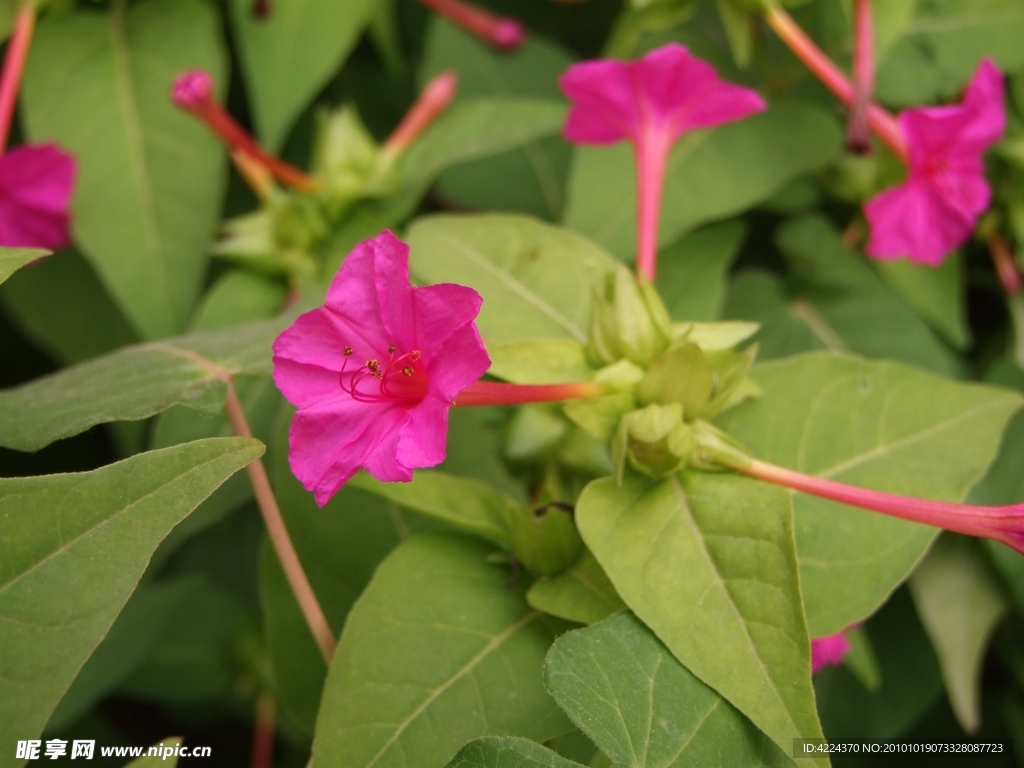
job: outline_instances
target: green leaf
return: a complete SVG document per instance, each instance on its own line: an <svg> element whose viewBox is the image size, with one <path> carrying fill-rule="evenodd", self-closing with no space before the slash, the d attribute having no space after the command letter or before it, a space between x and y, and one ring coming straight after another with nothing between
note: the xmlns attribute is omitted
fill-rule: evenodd
<svg viewBox="0 0 1024 768"><path fill-rule="evenodd" d="M668 245L704 223L739 213L766 199L792 179L819 168L834 159L841 145L841 132L833 116L810 104L775 102L767 112L712 130L693 131L676 144L667 166L659 239L660 246ZM568 201L564 221L623 260L631 260L635 251L636 231L635 169L631 147L624 142L609 148L577 147L569 186Z"/></svg>
<svg viewBox="0 0 1024 768"><path fill-rule="evenodd" d="M570 729L569 723L544 690L541 675L543 661L556 629L542 614L529 609L520 590L507 586L508 571L487 563L493 548L485 543L455 534L423 534L404 541L378 568L372 580L351 611L328 675L313 746L313 759L318 768L365 767L425 768L445 764L467 740L487 735L518 735L543 741Z"/></svg>
<svg viewBox="0 0 1024 768"><path fill-rule="evenodd" d="M935 705L942 692L940 670L930 643L921 625L907 590L900 588L868 622L864 629L876 654L881 672L881 685L870 691L852 673L848 656L845 667L827 667L819 672L814 679L820 716L826 733L833 739L891 739L906 733L909 728Z"/></svg>
<svg viewBox="0 0 1024 768"><path fill-rule="evenodd" d="M902 26L903 34L879 67L877 85L880 98L901 106L913 106L955 93L970 77L982 57L989 56L1005 71L1014 71L1024 65L1024 52L1018 44L1024 32L1024 8L1015 0L925 0L917 2L913 18ZM925 76L914 78L919 72Z"/></svg>
<svg viewBox="0 0 1024 768"><path fill-rule="evenodd" d="M4 283L11 275L25 265L49 255L49 251L40 249L20 248L11 248L0 246L0 284Z"/></svg>
<svg viewBox="0 0 1024 768"><path fill-rule="evenodd" d="M288 289L283 283L262 275L239 269L234 269L220 276L208 290L197 310L192 326L196 330L217 330L268 319L276 315L281 309L287 297Z"/></svg>
<svg viewBox="0 0 1024 768"><path fill-rule="evenodd" d="M750 449L755 457L788 468L866 488L945 501L960 501L986 470L996 454L1003 428L1022 402L1019 395L1008 390L950 381L909 366L825 353L812 353L756 366L750 376L762 388L761 398L744 403L720 418L717 424ZM910 572L924 554L937 532L934 528L852 508L808 495L795 494L796 534L807 620L813 637L830 635L869 616Z"/></svg>
<svg viewBox="0 0 1024 768"><path fill-rule="evenodd" d="M876 260L871 262L885 282L906 299L917 313L957 350L963 351L971 342L971 334L967 322L964 297L965 289L962 259L957 253L950 256L938 267L912 263L906 259L894 261Z"/></svg>
<svg viewBox="0 0 1024 768"><path fill-rule="evenodd" d="M413 275L424 284L450 282L473 286L485 299L477 324L486 342L515 342L538 339L568 338L583 344L587 342L592 294L615 264L606 253L571 231L519 215L482 214L469 216L441 215L419 218L411 225L405 237L411 248L410 262Z"/></svg>
<svg viewBox="0 0 1024 768"><path fill-rule="evenodd" d="M576 515L581 534L625 602L691 672L735 706L785 751L796 737L820 737L810 673L810 646L801 603L791 504L785 491L732 474L690 472L653 483L630 476L620 488L612 477L589 483L577 502Z"/></svg>
<svg viewBox="0 0 1024 768"><path fill-rule="evenodd" d="M589 550L585 549L573 566L564 573L553 578L539 580L532 585L527 594L527 600L532 607L552 615L582 624L593 624L626 607L607 575Z"/></svg>
<svg viewBox="0 0 1024 768"><path fill-rule="evenodd" d="M721 765L733 768L793 765L791 761L741 714L676 660L665 646L633 615L624 611L590 627L566 633L556 641L548 655L545 669L547 686L557 702L614 763L625 768L668 768L688 766Z"/></svg>
<svg viewBox="0 0 1024 768"><path fill-rule="evenodd" d="M967 733L975 733L981 726L981 666L993 630L1010 607L997 576L978 542L967 537L947 534L941 537L910 578L909 587L922 622L937 653L950 703L957 720Z"/></svg>
<svg viewBox="0 0 1024 768"><path fill-rule="evenodd" d="M556 45L532 34L513 55L497 52L441 17L435 15L428 30L424 60L417 76L422 84L443 70L454 69L459 75L458 101L484 97L505 99L513 97L564 101L556 80L573 62L572 56ZM498 156L465 164L444 172L436 186L444 198L467 208L518 211L550 220L559 219L564 203L564 190L571 154L569 145L558 136L537 141Z"/></svg>
<svg viewBox="0 0 1024 768"><path fill-rule="evenodd" d="M167 93L180 71L197 68L208 70L226 93L226 69L216 12L209 4L195 0L149 0L127 9L125 0L116 0L109 15L86 11L50 16L41 22L26 66L22 104L28 132L33 141L54 140L74 155L79 165L73 206L75 239L133 326L145 338L168 336L184 330L201 287L206 268L208 247L219 216L225 177L225 154L207 128L172 104Z"/></svg>
<svg viewBox="0 0 1024 768"><path fill-rule="evenodd" d="M443 115L412 145L402 159L401 168L405 176L427 184L447 168L512 150L543 137L558 133L565 118L566 108L561 102L547 99L510 98L498 99L480 98L458 102Z"/></svg>
<svg viewBox="0 0 1024 768"><path fill-rule="evenodd" d="M107 293L93 270L80 254L72 249L63 249L28 269L20 271L0 289L4 308L18 326L33 342L59 362L66 364L77 363L138 341L138 337Z"/></svg>
<svg viewBox="0 0 1024 768"><path fill-rule="evenodd" d="M549 749L528 739L513 737L489 737L473 740L464 746L445 768L582 768L579 763L562 757Z"/></svg>
<svg viewBox="0 0 1024 768"><path fill-rule="evenodd" d="M510 540L506 520L509 509L520 506L517 502L485 483L478 480L450 475L444 472L429 469L417 471L410 483L382 482L365 473L359 473L348 482L351 487L362 489L419 513L444 522L454 527L498 543L506 543Z"/></svg>
<svg viewBox="0 0 1024 768"><path fill-rule="evenodd" d="M709 226L686 236L672 245L661 250L658 263L657 286L673 320L711 321L718 318L724 300L727 273L746 236L746 227L742 221L736 220Z"/></svg>
<svg viewBox="0 0 1024 768"><path fill-rule="evenodd" d="M295 119L338 69L356 43L375 10L376 0L305 0L273 3L269 18L256 18L251 0L231 0L230 5L232 27L252 105L257 132L263 143L274 152L281 147Z"/></svg>
<svg viewBox="0 0 1024 768"><path fill-rule="evenodd" d="M143 660L168 625L176 608L197 584L190 579L178 579L164 583L140 585L131 596L106 635L82 668L50 718L46 728L47 732L57 732L69 725L86 712L105 695L122 683Z"/></svg>
<svg viewBox="0 0 1024 768"><path fill-rule="evenodd" d="M587 359L585 347L578 341L570 339L538 339L530 341L487 344L487 350L492 362L488 374L508 381L521 384L535 384L577 381L587 378L593 371Z"/></svg>
<svg viewBox="0 0 1024 768"><path fill-rule="evenodd" d="M172 339L129 347L44 377L15 388L0 391L0 445L17 450L35 451L59 439L78 434L97 424L144 419L180 403L210 415L221 411L226 393L224 377L238 374L270 375L270 345L283 326L281 319L217 332L198 333Z"/></svg>
<svg viewBox="0 0 1024 768"><path fill-rule="evenodd" d="M85 662L107 632L137 584L157 544L225 479L261 454L264 446L252 439L230 438L200 442L145 454L87 473L0 480L0 644L5 649L0 664L0 737L7 744L39 734L53 710ZM0 752L0 766L16 766L12 751Z"/></svg>

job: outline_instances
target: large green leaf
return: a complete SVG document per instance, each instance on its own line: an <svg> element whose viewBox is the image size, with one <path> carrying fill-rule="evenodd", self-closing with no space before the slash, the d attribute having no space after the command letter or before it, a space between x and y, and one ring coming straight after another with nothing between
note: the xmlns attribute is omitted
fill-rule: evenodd
<svg viewBox="0 0 1024 768"><path fill-rule="evenodd" d="M580 764L565 758L541 745L528 739L513 737L486 737L471 741L462 748L445 768L583 768Z"/></svg>
<svg viewBox="0 0 1024 768"><path fill-rule="evenodd" d="M556 80L573 62L572 57L558 46L532 34L513 56L497 52L444 19L435 16L428 32L424 61L418 74L421 83L443 70L452 69L459 73L458 100L485 97L495 98L522 97L563 101ZM557 221L563 208L565 180L570 160L570 148L559 136L537 141L499 156L473 162L445 172L438 182L438 189L444 197L460 205L476 209L518 211Z"/></svg>
<svg viewBox="0 0 1024 768"><path fill-rule="evenodd" d="M820 168L835 157L841 145L841 132L833 116L809 104L777 102L765 113L712 130L696 131L685 136L672 151L667 168L658 243L665 247L701 224L733 215L760 203L797 176ZM636 236L636 204L634 160L630 146L624 142L609 148L577 147L564 219L567 225L582 232L620 258L633 259Z"/></svg>
<svg viewBox="0 0 1024 768"><path fill-rule="evenodd" d="M720 425L764 460L806 473L877 490L939 500L959 501L984 473L996 454L1004 427L1021 402L1020 396L1008 390L950 381L909 366L825 353L813 353L755 366L751 376L762 389L762 397L740 405L720 419ZM869 616L909 573L924 554L937 532L934 528L852 508L812 496L795 493L796 533L807 620L813 637L827 636Z"/></svg>
<svg viewBox="0 0 1024 768"><path fill-rule="evenodd" d="M44 250L24 248L9 248L0 246L0 284L4 283L14 272L29 263L47 256L49 252Z"/></svg>
<svg viewBox="0 0 1024 768"><path fill-rule="evenodd" d="M198 333L169 340L128 347L15 388L0 391L0 445L22 451L35 451L59 439L77 434L101 423L144 419L180 403L211 415L222 410L226 391L224 377L237 374L270 374L270 344L283 326L283 321L276 320L218 332Z"/></svg>
<svg viewBox="0 0 1024 768"><path fill-rule="evenodd" d="M545 670L547 686L557 702L615 764L624 768L664 768L719 765L734 768L793 765L790 759L736 709L687 670L633 614L624 611L590 627L565 634L556 641L548 655Z"/></svg>
<svg viewBox="0 0 1024 768"><path fill-rule="evenodd" d="M292 0L271 3L270 16L261 18L254 14L252 0L230 0L232 26L239 49L240 58L253 109L255 123L260 138L272 150L278 150L283 143L294 120L340 66L357 41L372 15L378 0Z"/></svg>
<svg viewBox="0 0 1024 768"><path fill-rule="evenodd" d="M594 481L581 494L575 510L580 533L628 606L648 625L683 665L737 708L786 751L796 737L820 737L810 673L810 645L802 608L791 504L785 491L732 474L691 472L655 482L629 477L619 487L613 477Z"/></svg>
<svg viewBox="0 0 1024 768"><path fill-rule="evenodd" d="M958 350L963 350L970 344L971 336L966 317L964 271L961 255L954 252L938 267L914 263L906 259L892 261L886 260L874 260L873 265L885 282L903 296L919 315L939 333L941 337Z"/></svg>
<svg viewBox="0 0 1024 768"><path fill-rule="evenodd" d="M450 282L473 286L485 299L477 324L487 342L515 342L535 339L566 338L587 343L592 293L614 264L609 256L587 240L568 230L524 216L485 214L481 215L439 215L416 219L405 235L411 249L410 264L414 276L425 283Z"/></svg>
<svg viewBox="0 0 1024 768"><path fill-rule="evenodd" d="M544 741L570 729L569 723L544 690L541 672L544 657L556 631L543 614L528 609L520 589L507 586L508 570L488 563L491 545L455 534L423 534L404 541L381 565L350 613L326 682L313 747L314 762L319 768L370 767L432 768L447 762L468 739L491 735L517 735Z"/></svg>
<svg viewBox="0 0 1024 768"><path fill-rule="evenodd" d="M89 473L0 480L0 644L5 649L0 662L0 735L6 745L39 734L58 702L131 595L157 545L194 507L223 481L262 453L262 444L252 439L230 438L200 442L140 455ZM19 765L11 749L0 752L0 767Z"/></svg>
<svg viewBox="0 0 1024 768"><path fill-rule="evenodd" d="M215 9L200 0L148 0L128 8L125 0L115 1L108 16L91 11L50 16L41 23L26 66L23 105L28 132L33 141L54 140L74 154L80 167L73 206L75 238L128 318L143 338L168 336L185 329L206 269L207 249L217 223L225 177L225 154L208 130L172 104L167 93L175 77L184 69L207 69L221 86L226 86L226 69Z"/></svg>
<svg viewBox="0 0 1024 768"><path fill-rule="evenodd" d="M1009 607L1002 585L979 543L969 538L947 534L941 537L910 578L909 587L919 615L937 653L950 703L960 725L969 733L976 732L981 725L981 666L993 631Z"/></svg>

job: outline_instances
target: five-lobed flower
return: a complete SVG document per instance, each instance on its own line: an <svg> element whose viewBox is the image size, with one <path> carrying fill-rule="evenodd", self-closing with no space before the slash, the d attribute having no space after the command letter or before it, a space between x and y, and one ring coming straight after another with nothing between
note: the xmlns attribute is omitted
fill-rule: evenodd
<svg viewBox="0 0 1024 768"><path fill-rule="evenodd" d="M755 91L720 80L711 65L690 54L683 45L670 43L649 53L637 61L597 60L573 65L559 80L560 88L573 103L564 130L565 139L575 143L605 145L628 139L633 145L636 157L638 180L638 235L637 258L638 271L654 280L658 240L658 222L665 168L669 152L676 141L687 132L735 121L766 109L766 101Z"/></svg>
<svg viewBox="0 0 1024 768"><path fill-rule="evenodd" d="M866 250L870 256L886 259L908 256L912 261L936 266L969 238L980 216L989 207L991 188L985 177L983 155L986 149L1000 138L1006 125L1002 75L990 59L984 59L970 81L961 104L910 109L900 112L898 123L908 145L908 176L902 184L883 192L865 204L864 211L870 224L871 234Z"/></svg>
<svg viewBox="0 0 1024 768"><path fill-rule="evenodd" d="M325 305L299 317L274 343L274 379L279 389L298 409L291 426L289 456L293 473L323 506L360 467L382 481L410 481L413 468L434 466L444 461L449 409L458 394L485 373L491 364L474 323L483 300L470 288L449 284L413 288L409 282L408 247L388 231L358 245L346 259L328 291Z"/></svg>

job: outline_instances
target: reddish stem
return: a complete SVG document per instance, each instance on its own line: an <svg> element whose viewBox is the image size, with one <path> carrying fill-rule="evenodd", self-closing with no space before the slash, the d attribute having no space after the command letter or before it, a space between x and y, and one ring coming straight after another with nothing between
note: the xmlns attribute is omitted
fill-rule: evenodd
<svg viewBox="0 0 1024 768"><path fill-rule="evenodd" d="M419 0L420 3L448 19L489 44L502 50L511 51L517 48L526 38L526 30L516 18L498 16L460 0Z"/></svg>
<svg viewBox="0 0 1024 768"><path fill-rule="evenodd" d="M1022 279L1015 263L1013 255L1006 240L996 234L989 239L988 243L991 256L999 278L1007 294L1014 295L1021 291L1022 285Z"/></svg>
<svg viewBox="0 0 1024 768"><path fill-rule="evenodd" d="M441 73L432 79L423 90L416 101L382 147L382 153L397 157L408 148L451 103L455 96L458 84L458 74L450 70Z"/></svg>
<svg viewBox="0 0 1024 768"><path fill-rule="evenodd" d="M303 568L289 535L261 459L256 459L246 466L256 501L264 520L269 537L284 573L313 636L327 663L333 658L335 647L335 638ZM252 433L232 382L228 379L227 386L226 412L236 434L242 437L253 437Z"/></svg>
<svg viewBox="0 0 1024 768"><path fill-rule="evenodd" d="M854 88L850 81L816 45L781 7L772 4L766 12L766 21L798 58L848 107L854 102ZM876 104L869 104L867 112L868 124L874 132L906 166L910 163L907 145L895 117Z"/></svg>
<svg viewBox="0 0 1024 768"><path fill-rule="evenodd" d="M790 470L753 459L747 467L737 467L737 471L788 488L864 509L969 535L990 538L1004 543L1024 554L1024 504L999 507L970 505L926 500L859 488Z"/></svg>
<svg viewBox="0 0 1024 768"><path fill-rule="evenodd" d="M465 389L456 397L455 406L513 405L529 403L549 402L597 397L605 394L603 386L596 382L590 381L543 385L522 385L499 382L477 381Z"/></svg>
<svg viewBox="0 0 1024 768"><path fill-rule="evenodd" d="M672 136L666 131L658 131L647 129L635 146L637 174L638 216L637 225L637 275L644 274L652 284L655 279L658 245L659 221L666 163L672 146Z"/></svg>
<svg viewBox="0 0 1024 768"><path fill-rule="evenodd" d="M32 2L24 2L18 9L11 35L9 39L0 80L0 155L6 148L23 72L35 25L35 12Z"/></svg>
<svg viewBox="0 0 1024 768"><path fill-rule="evenodd" d="M277 711L277 700L273 693L263 691L257 696L252 747L251 768L272 768Z"/></svg>
<svg viewBox="0 0 1024 768"><path fill-rule="evenodd" d="M854 27L853 98L848 120L847 133L847 148L854 152L865 153L870 152L870 141L868 119L868 112L875 79L872 9L871 0L856 0Z"/></svg>

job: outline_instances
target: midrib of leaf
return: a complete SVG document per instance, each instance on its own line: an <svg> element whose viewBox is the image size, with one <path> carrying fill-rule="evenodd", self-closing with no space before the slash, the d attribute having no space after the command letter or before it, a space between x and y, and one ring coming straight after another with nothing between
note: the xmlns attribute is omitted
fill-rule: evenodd
<svg viewBox="0 0 1024 768"><path fill-rule="evenodd" d="M94 534L101 529L117 520L123 515L170 485L180 481L209 464L224 458L227 454L221 454L202 463L191 467L183 473L179 474L123 507L94 525L84 530L76 536L34 563L27 569L0 585L0 595L5 594L9 588L15 585L38 568L49 562L55 557L63 553L83 539ZM81 482L88 482L84 477ZM30 494L18 494L27 496ZM69 493L74 490L70 488Z"/></svg>
<svg viewBox="0 0 1024 768"><path fill-rule="evenodd" d="M482 649L445 682L431 693L408 717L399 724L395 731L374 757L367 763L365 768L371 768L379 761L401 736L409 725L414 721L435 701L454 684L468 674L481 662L521 629L542 615L540 611L531 611L490 640Z"/></svg>
<svg viewBox="0 0 1024 768"><path fill-rule="evenodd" d="M679 748L664 765L666 768L670 768L689 745L699 732L709 717L716 711L724 699L719 696L717 696L691 732L688 738L681 744Z"/></svg>
<svg viewBox="0 0 1024 768"><path fill-rule="evenodd" d="M440 237L449 243L455 251L460 253L467 259L499 279L510 289L564 328L578 341L582 344L586 344L587 340L586 334L567 318L516 279L508 272L500 269L485 258L478 255L473 248L466 246L442 233Z"/></svg>
<svg viewBox="0 0 1024 768"><path fill-rule="evenodd" d="M692 514L687 501L686 494L680 484L677 476L671 476L670 482L677 499L679 509L693 532L706 562L711 568L717 583L728 597L727 605L739 621L745 638L753 650L765 679L771 682L771 693L782 707L794 732L799 733L800 729L794 721L787 705L780 695L778 686L761 656L755 643L750 635L747 622L733 599L726 580L720 572L705 543L704 535Z"/></svg>
<svg viewBox="0 0 1024 768"><path fill-rule="evenodd" d="M169 285L167 266L164 258L163 247L155 206L151 175L146 159L141 119L135 97L135 88L131 70L130 54L125 33L125 17L127 0L113 0L110 17L110 37L118 90L118 103L123 115L129 156L133 174L139 193L138 197L141 208L147 248L150 254L147 260L152 269L159 273L152 284L165 286Z"/></svg>
<svg viewBox="0 0 1024 768"><path fill-rule="evenodd" d="M898 450L930 437L940 432L953 427L964 421L990 410L1004 407L1003 403L996 401L966 410L955 416L935 424L928 428L887 444L881 445L872 450L843 462L815 475L823 478L831 478L874 459L883 457L894 450Z"/></svg>
<svg viewBox="0 0 1024 768"><path fill-rule="evenodd" d="M815 337L819 339L828 349L838 352L847 352L848 348L839 335L811 303L804 299L798 299L791 302L789 306L790 313L805 324Z"/></svg>

